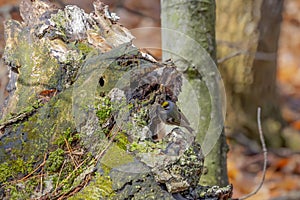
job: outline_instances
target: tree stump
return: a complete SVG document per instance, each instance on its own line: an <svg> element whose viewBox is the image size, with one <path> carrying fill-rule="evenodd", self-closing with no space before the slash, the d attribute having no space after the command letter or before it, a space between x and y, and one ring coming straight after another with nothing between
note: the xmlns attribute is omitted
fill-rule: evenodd
<svg viewBox="0 0 300 200"><path fill-rule="evenodd" d="M196 142L194 133L190 132L179 126L167 130L167 124L161 121L160 112L162 103L167 101L176 103L182 85L181 76L172 62L159 63L150 56L141 52L131 44L133 37L129 31L118 23L118 16L108 10L108 7L99 1L94 2L94 12L88 14L76 6L70 4L61 10L56 8L47 1L35 1L23 0L19 8L24 22L10 20L5 23L6 42L4 61L10 68L10 81L7 87L9 94L2 109L2 119L0 123L0 195L1 199L167 199L228 199L231 195L232 187L206 187L198 185L203 169L203 157L200 145Z"/></svg>

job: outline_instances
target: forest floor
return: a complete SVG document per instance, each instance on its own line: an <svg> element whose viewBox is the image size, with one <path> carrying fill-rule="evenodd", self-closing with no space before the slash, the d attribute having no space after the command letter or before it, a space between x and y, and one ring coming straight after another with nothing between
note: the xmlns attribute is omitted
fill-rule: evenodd
<svg viewBox="0 0 300 200"><path fill-rule="evenodd" d="M278 61L278 86L279 90L283 116L287 123L288 127L295 137L296 142L300 136L300 36L300 0L286 0L284 8L283 19L279 44ZM300 141L295 145L295 149L283 149L269 150L268 155L268 166L264 183L260 191L254 196L248 199L273 200L300 200ZM102 0L110 6L112 11L116 12L121 18L120 23L132 31L136 38L135 44L139 47L156 46L160 46L161 39L160 32L155 29L142 29L142 27L160 27L160 0L155 0L151 1L147 0ZM228 140L230 148L228 156L228 173L230 181L233 185L234 189L234 197L237 198L249 193L260 183L263 165L263 154L251 155L247 154L246 148L238 144L231 140ZM62 1L56 1L58 5L62 3L67 4L75 4L89 12L93 9L92 4L93 0L80 1L82 0L66 0ZM4 12L7 5L18 5L20 0L0 0L0 13L1 11L0 21L4 21ZM0 66L0 92L2 91L6 82L6 73ZM1 22L0 27L0 56L3 52L4 42L3 26ZM161 51L157 49L147 49L157 58L161 58ZM11 13L14 19L20 19L17 10Z"/></svg>

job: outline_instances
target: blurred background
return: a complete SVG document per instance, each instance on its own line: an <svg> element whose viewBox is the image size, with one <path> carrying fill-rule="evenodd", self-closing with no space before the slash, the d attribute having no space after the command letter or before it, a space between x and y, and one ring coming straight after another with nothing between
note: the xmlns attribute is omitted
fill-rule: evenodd
<svg viewBox="0 0 300 200"><path fill-rule="evenodd" d="M262 188L257 195L249 199L292 200L300 200L300 78L300 0L285 0L281 14L282 18L281 27L278 22L268 27L272 32L272 27L279 27L279 36L276 40L271 42L278 44L278 48L276 60L274 87L276 91L276 101L279 104L274 111L267 112L267 116L263 116L262 123L267 123L274 127L274 123L269 123L269 120L276 115L280 115L280 123L282 123L275 134L270 136L268 132L269 128L264 126L269 151L268 168L266 175L266 179ZM244 124L239 127L237 127L228 120L225 131L228 137L228 142L230 146L230 150L228 156L228 173L230 181L234 187L234 197L239 197L252 191L259 183L262 172L263 156L260 152L259 142L253 135L257 135L257 131L252 130L251 125ZM147 31L137 31L137 28L150 27L160 27L160 0L101 0L105 3L109 5L111 11L116 13L121 18L119 22L131 31L137 39L134 43L141 48L149 46L160 46L161 40L160 32L156 29L147 29ZM226 29L235 22L231 21L231 11L241 8L238 3L250 2L250 0L235 0L236 4L228 2L228 6L233 6L232 9L226 8L221 4L222 0L217 0L217 45L221 47L225 43L229 46L224 39ZM21 18L18 13L18 6L21 0L0 0L0 54L2 58L5 44L3 21L11 18L21 21ZM92 0L52 0L59 8L69 4L73 4L77 5L89 13L93 11ZM230 50L234 54L229 56L221 52L218 56L222 73L226 73L222 67L226 67L226 58L234 60L236 56L242 54L248 47L236 45L238 47ZM2 103L6 94L5 87L8 80L7 68L1 64L0 67L0 103ZM242 104L241 108L247 113L247 108L254 106L260 105L260 103L254 103L255 99L250 98L250 102ZM161 58L161 51L157 49L144 49L158 60ZM233 106L227 113L229 119L236 119L228 113L234 113L238 116L239 111ZM242 14L247 15L251 12L255 14L250 7L242 10ZM258 69L258 73L263 74L262 80L267 79L268 74L263 73L263 69ZM283 140L279 142L275 141L275 136ZM231 95L232 91L228 88L227 95ZM257 88L264 85L263 80ZM228 18L226 22L220 21L227 17ZM262 111L267 106L262 105ZM262 99L267 98L263 96L258 97ZM249 118L247 122L253 120ZM258 95L252 90L253 94ZM237 32L230 35L238 34ZM264 14L262 11L262 18Z"/></svg>

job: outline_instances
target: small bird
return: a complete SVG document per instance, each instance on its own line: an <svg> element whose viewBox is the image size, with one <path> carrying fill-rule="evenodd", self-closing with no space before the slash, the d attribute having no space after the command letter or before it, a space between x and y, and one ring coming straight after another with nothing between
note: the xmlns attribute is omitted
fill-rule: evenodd
<svg viewBox="0 0 300 200"><path fill-rule="evenodd" d="M190 124L187 119L174 102L167 100L165 101L164 101L158 109L158 115L161 121L162 121L167 124L172 125L180 126L186 128L191 134L194 130L190 127Z"/></svg>

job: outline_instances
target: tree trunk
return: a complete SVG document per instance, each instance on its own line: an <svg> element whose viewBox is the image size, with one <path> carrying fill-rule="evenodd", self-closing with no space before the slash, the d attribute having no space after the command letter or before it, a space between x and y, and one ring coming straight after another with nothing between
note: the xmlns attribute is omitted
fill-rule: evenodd
<svg viewBox="0 0 300 200"><path fill-rule="evenodd" d="M280 27L283 0L265 0L245 1L237 0L231 1L217 0L217 26L218 54L221 72L224 79L227 97L227 126L230 133L245 133L248 137L259 140L257 128L256 117L257 107L262 107L262 119L263 129L267 142L270 146L277 147L282 146L282 141L280 132L283 125L279 107L278 97L276 87L276 59ZM256 151L259 149L252 149Z"/></svg>
<svg viewBox="0 0 300 200"><path fill-rule="evenodd" d="M224 185L228 184L227 175L226 159L227 147L223 131L222 100L222 91L220 88L220 81L218 75L218 71L214 63L216 57L215 36L215 0L205 1L187 1L177 0L175 1L161 0L162 38L163 58L166 59L172 58L176 64L180 67L187 80L192 85L193 90L187 89L186 94L183 87L184 98L184 104L188 104L191 110L195 110L198 104L200 112L194 118L196 122L192 123L196 131L198 140L202 143L202 147L205 155L205 165L209 172L201 177L201 184L210 185ZM192 98L192 92L197 93L195 102ZM212 123L215 119L218 123ZM183 62L186 66L181 66Z"/></svg>

